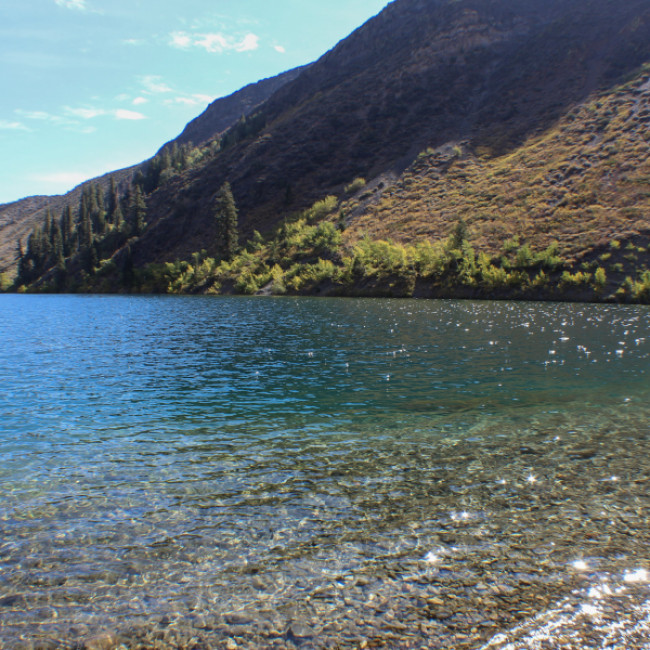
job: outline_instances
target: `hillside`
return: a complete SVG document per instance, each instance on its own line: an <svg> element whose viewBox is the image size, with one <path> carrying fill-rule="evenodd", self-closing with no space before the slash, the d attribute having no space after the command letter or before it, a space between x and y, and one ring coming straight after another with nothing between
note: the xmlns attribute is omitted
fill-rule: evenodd
<svg viewBox="0 0 650 650"><path fill-rule="evenodd" d="M622 4L607 0L397 0L269 97L223 135L205 146L189 167L139 183L146 196L146 228L131 227L95 243L93 256L67 262L67 286L83 290L168 290L217 291L274 289L303 292L553 297L641 299L645 290L641 278L648 265L648 67L650 60L650 0L630 0ZM215 217L215 196L224 183L230 182L239 211L239 238L256 260L232 260L229 268L219 267L222 245ZM371 244L383 240L402 262L380 262ZM322 264L315 280L292 282L300 273L291 266ZM186 259L185 270L156 266ZM310 245L307 239L327 235L325 245ZM185 271L205 269L192 280ZM425 243L436 252L422 258ZM51 274L39 286L52 286Z"/></svg>
<svg viewBox="0 0 650 650"><path fill-rule="evenodd" d="M98 184L104 192L108 192L112 177L125 192L136 173L146 165L146 161L141 164L122 170L117 170L103 176L86 181L65 195L30 197L8 204L0 205L0 272L13 272L15 268L17 243L19 239L25 244L27 236L35 226L43 222L48 208L58 216L66 205L77 206L84 189L93 184ZM202 145L226 130L243 116L247 116L281 87L298 76L305 67L291 70L272 78L253 83L226 97L218 99L211 103L203 113L189 123L178 137L164 145L161 149L178 145Z"/></svg>
<svg viewBox="0 0 650 650"><path fill-rule="evenodd" d="M399 0L358 30L275 95L261 108L265 125L259 133L211 160L205 167L152 196L151 207L156 219L137 252L143 262L177 257L184 258L199 247L210 227L212 199L221 182L230 181L241 212L242 229L246 237L255 229L267 231L291 211L303 209L327 194L338 194L356 175L369 179L391 170L400 174L422 150L465 139L489 155L501 155L522 144L528 136L548 130L563 114L598 90L609 87L650 58L650 7L647 0L632 0L621 5L605 0L540 1L466 0L451 3L434 0ZM169 241L178 242L169 250Z"/></svg>
<svg viewBox="0 0 650 650"><path fill-rule="evenodd" d="M182 144L191 144L199 146L204 144L233 125L243 116L248 116L265 101L285 84L296 79L308 66L293 69L274 77L250 84L229 96L215 101L199 116L190 122L179 136L165 145Z"/></svg>

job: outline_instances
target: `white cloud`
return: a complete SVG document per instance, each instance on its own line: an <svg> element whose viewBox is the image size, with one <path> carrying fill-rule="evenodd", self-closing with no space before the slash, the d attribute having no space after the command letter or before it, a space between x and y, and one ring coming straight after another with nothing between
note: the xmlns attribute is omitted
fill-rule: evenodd
<svg viewBox="0 0 650 650"><path fill-rule="evenodd" d="M258 49L259 45L259 37L254 34L248 33L239 44L235 46L236 51L239 52L253 51Z"/></svg>
<svg viewBox="0 0 650 650"><path fill-rule="evenodd" d="M122 109L117 109L114 113L116 119L121 120L141 120L146 119L146 116L141 113L133 111Z"/></svg>
<svg viewBox="0 0 650 650"><path fill-rule="evenodd" d="M205 49L208 53L220 53L227 49L228 49L228 40L221 34L206 34L195 40L193 44L198 47Z"/></svg>
<svg viewBox="0 0 650 650"><path fill-rule="evenodd" d="M52 120L54 116L46 112L42 111L28 111L16 110L15 112L23 117L27 119L46 121L48 120Z"/></svg>
<svg viewBox="0 0 650 650"><path fill-rule="evenodd" d="M3 120L0 120L0 130L14 130L29 131L30 129L26 126L20 122Z"/></svg>
<svg viewBox="0 0 650 650"><path fill-rule="evenodd" d="M187 33L183 32L175 32L170 35L172 40L171 41L171 46L183 49L188 48L192 45L192 38Z"/></svg>
<svg viewBox="0 0 650 650"><path fill-rule="evenodd" d="M32 177L33 180L52 185L68 187L73 187L83 182L89 178L88 172L57 172L49 174L37 175Z"/></svg>
<svg viewBox="0 0 650 650"><path fill-rule="evenodd" d="M178 96L172 99L168 99L163 102L167 105L171 105L178 104L190 106L207 105L213 101L216 97L202 94L194 94L190 95L184 95Z"/></svg>
<svg viewBox="0 0 650 650"><path fill-rule="evenodd" d="M177 97L173 99L165 100L165 104L169 105L176 104L182 104L192 106L196 105L198 102L194 99L190 97Z"/></svg>
<svg viewBox="0 0 650 650"><path fill-rule="evenodd" d="M148 103L149 100L143 97L139 96L134 99L132 103L137 106L138 105L142 105Z"/></svg>
<svg viewBox="0 0 650 650"><path fill-rule="evenodd" d="M216 98L216 96L212 95L198 94L194 94L193 96L198 102L199 103L204 103L208 104L213 102Z"/></svg>
<svg viewBox="0 0 650 650"><path fill-rule="evenodd" d="M105 115L106 111L102 109L92 108L72 108L67 106L63 108L67 115L77 118L86 120L95 118L100 116Z"/></svg>
<svg viewBox="0 0 650 650"><path fill-rule="evenodd" d="M279 52L280 53L286 53L286 49L282 46L279 45L275 46L274 47L275 51Z"/></svg>
<svg viewBox="0 0 650 650"><path fill-rule="evenodd" d="M141 82L147 94L162 94L172 92L172 88L165 83L160 76L152 75L141 77Z"/></svg>
<svg viewBox="0 0 650 650"><path fill-rule="evenodd" d="M86 0L55 0L56 4L59 6L69 9L86 10Z"/></svg>
<svg viewBox="0 0 650 650"><path fill-rule="evenodd" d="M171 40L169 45L181 49L188 49L192 47L203 49L209 53L222 53L226 51L246 52L258 49L259 45L259 37L253 33L249 33L241 37L228 36L221 33L202 33L190 34L186 32L175 32L170 35Z"/></svg>

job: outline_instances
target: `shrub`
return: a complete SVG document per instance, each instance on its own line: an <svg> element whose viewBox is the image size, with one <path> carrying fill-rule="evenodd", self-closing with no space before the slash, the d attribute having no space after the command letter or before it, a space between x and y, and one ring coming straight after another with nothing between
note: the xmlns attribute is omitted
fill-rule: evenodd
<svg viewBox="0 0 650 650"><path fill-rule="evenodd" d="M559 245L557 241L554 241L543 251L536 256L535 261L552 270L555 269L563 264L563 260L559 254Z"/></svg>
<svg viewBox="0 0 650 650"><path fill-rule="evenodd" d="M338 200L336 196L330 195L325 198L325 199L318 201L310 208L304 211L303 216L307 221L319 221L333 212L337 208Z"/></svg>
<svg viewBox="0 0 650 650"><path fill-rule="evenodd" d="M520 268L527 268L534 265L536 260L528 244L525 244L518 249L516 256L516 265Z"/></svg>
<svg viewBox="0 0 650 650"><path fill-rule="evenodd" d="M286 293L287 289L285 283L285 274L281 267L276 264L271 270L271 282L272 280L271 290L274 295L282 295Z"/></svg>
<svg viewBox="0 0 650 650"><path fill-rule="evenodd" d="M361 177L357 177L349 184L344 188L345 193L349 195L355 193L360 190L366 186L366 180Z"/></svg>
<svg viewBox="0 0 650 650"><path fill-rule="evenodd" d="M309 245L318 253L333 253L337 251L341 244L341 233L334 223L328 222L321 222L309 233L306 239Z"/></svg>
<svg viewBox="0 0 650 650"><path fill-rule="evenodd" d="M415 268L420 275L424 277L429 277L441 275L444 273L448 265L449 260L444 247L439 241L434 246L428 241L417 242L412 254L414 259Z"/></svg>
<svg viewBox="0 0 650 650"><path fill-rule="evenodd" d="M600 291L602 291L606 285L607 279L605 269L599 266L594 273L593 279L595 288Z"/></svg>

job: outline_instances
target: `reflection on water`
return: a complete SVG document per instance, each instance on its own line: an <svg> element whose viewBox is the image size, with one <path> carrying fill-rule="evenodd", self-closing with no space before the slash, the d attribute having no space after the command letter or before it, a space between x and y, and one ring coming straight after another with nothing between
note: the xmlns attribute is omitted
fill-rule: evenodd
<svg viewBox="0 0 650 650"><path fill-rule="evenodd" d="M60 648L91 638L108 646L214 647L229 641L231 647L447 647L452 648L647 647L649 546L650 311L644 307L413 301L3 296L0 302L0 494L0 640L12 648L48 640Z"/></svg>

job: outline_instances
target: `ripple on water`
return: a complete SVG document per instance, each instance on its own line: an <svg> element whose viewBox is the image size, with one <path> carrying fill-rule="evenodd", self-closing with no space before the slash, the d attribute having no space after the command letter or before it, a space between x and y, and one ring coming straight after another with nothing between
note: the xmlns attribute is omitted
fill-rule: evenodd
<svg viewBox="0 0 650 650"><path fill-rule="evenodd" d="M7 407L0 445L0 638L12 647L48 639L65 644L103 634L131 648L163 641L169 647L236 642L239 647L357 647L363 642L391 647L546 648L551 639L578 647L641 648L648 635L648 501L649 459L648 311L641 308L443 302L135 299L26 299L14 325L0 311L0 331L11 344L0 353L0 406ZM13 357L17 345L27 350L23 362ZM24 363L23 373L9 372L10 363ZM40 325L29 309L46 313Z"/></svg>

